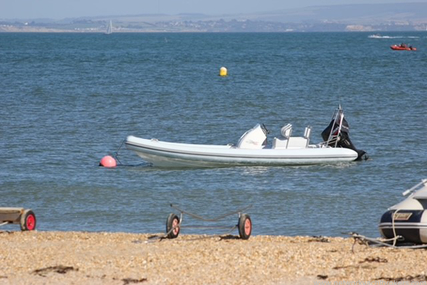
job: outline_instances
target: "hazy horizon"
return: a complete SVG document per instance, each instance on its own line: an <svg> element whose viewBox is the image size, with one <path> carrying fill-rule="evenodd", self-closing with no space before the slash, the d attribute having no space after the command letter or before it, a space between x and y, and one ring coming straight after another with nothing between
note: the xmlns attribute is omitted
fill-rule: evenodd
<svg viewBox="0 0 427 285"><path fill-rule="evenodd" d="M184 0L179 2L175 0L159 0L155 2L136 0L124 0L119 2L110 0L76 0L72 1L58 0L19 0L15 1L5 0L0 0L0 19L30 19L47 18L56 19L120 15L151 14L168 14L173 15L187 13L197 13L211 15L250 13L257 13L278 10L302 8L312 6L362 4L412 3L426 3L427 0L378 0L371 2L373 0L302 0L290 3L282 0L265 0L261 2L254 0L235 0L231 1L227 0L208 1L194 0Z"/></svg>

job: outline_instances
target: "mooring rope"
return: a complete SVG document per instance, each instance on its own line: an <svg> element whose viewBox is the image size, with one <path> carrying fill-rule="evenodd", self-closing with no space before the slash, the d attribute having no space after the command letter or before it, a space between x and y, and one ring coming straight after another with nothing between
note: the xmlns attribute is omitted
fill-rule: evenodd
<svg viewBox="0 0 427 285"><path fill-rule="evenodd" d="M401 238L403 237L398 235L394 237L389 239L369 238L365 236L352 232L349 233L349 235L356 240L362 241L363 242L368 245L371 243L375 244L377 246L383 246L398 249L414 249L427 248L427 244L421 245L396 245L396 241ZM386 242L390 242L393 241L393 243L391 244Z"/></svg>
<svg viewBox="0 0 427 285"><path fill-rule="evenodd" d="M114 158L118 161L120 165L123 165L119 159L118 157L119 153L119 152L124 144L125 143L125 139L124 141L123 139L118 149L113 155Z"/></svg>

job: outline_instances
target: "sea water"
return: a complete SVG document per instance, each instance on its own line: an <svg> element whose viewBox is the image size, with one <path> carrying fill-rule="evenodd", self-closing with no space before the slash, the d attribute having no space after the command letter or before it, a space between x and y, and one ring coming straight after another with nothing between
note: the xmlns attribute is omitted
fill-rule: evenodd
<svg viewBox="0 0 427 285"><path fill-rule="evenodd" d="M391 33L382 39L368 39L369 33L260 33L100 34L0 33L0 151L0 207L20 207L33 209L37 217L39 231L96 231L150 233L164 232L166 219L173 210L169 205L173 203L188 211L207 218L214 218L252 204L246 212L252 217L254 235L315 235L342 236L351 231L374 237L379 236L378 221L387 208L403 199L401 192L427 177L426 111L427 107L427 32ZM269 140L279 135L281 126L293 123L293 135L302 135L307 124L312 126L312 143L321 142L320 132L328 125L334 110L341 103L350 126L350 138L355 145L369 154L369 161L324 165L285 167L238 167L203 169L162 169L152 167L121 145L128 135L177 142L219 144L235 143L244 132L258 123L264 123L270 131ZM98 167L102 156L118 152L121 166L111 169ZM403 42L416 46L418 51L391 51L390 45ZM218 223L201 223L206 226L234 226L239 218L236 214ZM188 229L182 233L222 233L217 229ZM217 76L222 65L228 69L228 77ZM184 215L183 225L199 224ZM19 226L9 224L2 229L19 230Z"/></svg>

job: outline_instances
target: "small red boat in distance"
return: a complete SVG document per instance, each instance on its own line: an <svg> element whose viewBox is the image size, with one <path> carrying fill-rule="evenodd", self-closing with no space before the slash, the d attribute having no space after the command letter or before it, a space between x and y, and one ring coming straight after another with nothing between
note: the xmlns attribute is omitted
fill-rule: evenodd
<svg viewBox="0 0 427 285"><path fill-rule="evenodd" d="M399 45L392 45L390 48L393 50L403 50L416 51L416 48L411 46L406 45L408 44L403 44L403 43Z"/></svg>

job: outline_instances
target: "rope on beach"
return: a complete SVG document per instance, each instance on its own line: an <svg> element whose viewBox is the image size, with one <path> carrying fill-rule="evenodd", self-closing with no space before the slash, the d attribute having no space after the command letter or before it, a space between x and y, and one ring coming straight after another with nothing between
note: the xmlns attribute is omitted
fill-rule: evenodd
<svg viewBox="0 0 427 285"><path fill-rule="evenodd" d="M201 235L201 236L189 239L187 237L184 241L192 241L205 239L210 238L219 238L220 240L227 239L240 239L236 236L232 236L231 234L237 227L238 226L233 226L230 230L221 234L211 235ZM169 232L163 235L154 235L149 237L147 242L152 242L161 241L165 239L169 239L168 236L175 228L172 228Z"/></svg>

